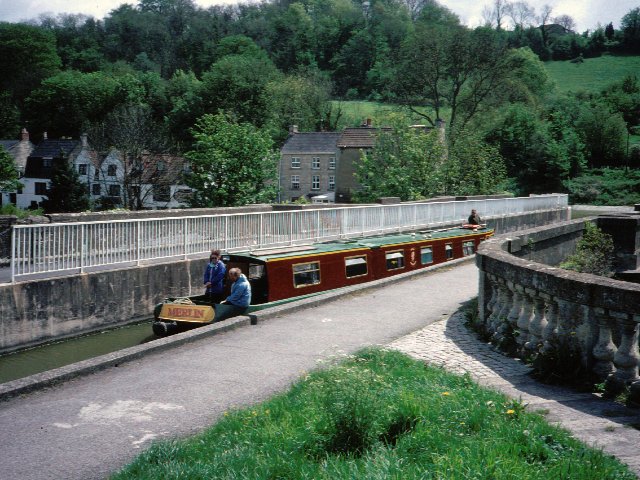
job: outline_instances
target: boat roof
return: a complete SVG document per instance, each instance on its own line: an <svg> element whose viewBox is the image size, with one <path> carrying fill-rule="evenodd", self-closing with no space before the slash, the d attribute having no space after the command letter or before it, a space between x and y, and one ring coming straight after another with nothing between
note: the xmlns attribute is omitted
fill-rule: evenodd
<svg viewBox="0 0 640 480"><path fill-rule="evenodd" d="M324 254L333 252L386 247L411 243L428 240L437 240L491 233L493 229L483 227L478 229L458 228L452 228L436 230L423 230L401 233L397 233L344 239L318 243L269 248L256 249L231 253L230 255L248 257L262 261L267 261L290 257Z"/></svg>

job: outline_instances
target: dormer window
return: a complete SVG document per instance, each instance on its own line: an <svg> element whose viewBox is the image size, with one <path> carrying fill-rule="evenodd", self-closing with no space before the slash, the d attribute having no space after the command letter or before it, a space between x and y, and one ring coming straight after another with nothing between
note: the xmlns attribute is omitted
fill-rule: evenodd
<svg viewBox="0 0 640 480"><path fill-rule="evenodd" d="M87 175L87 164L79 164L78 167L78 171L79 175Z"/></svg>

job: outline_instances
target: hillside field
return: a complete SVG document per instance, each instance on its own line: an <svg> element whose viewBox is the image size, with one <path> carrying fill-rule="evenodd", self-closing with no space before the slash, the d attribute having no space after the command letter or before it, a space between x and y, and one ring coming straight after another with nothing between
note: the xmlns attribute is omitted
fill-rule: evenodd
<svg viewBox="0 0 640 480"><path fill-rule="evenodd" d="M572 63L568 61L558 61L546 62L545 65L549 73L554 80L560 92L576 92L581 91L598 92L611 83L619 81L628 75L640 76L640 56L617 56L605 55L601 57L585 59L583 63Z"/></svg>

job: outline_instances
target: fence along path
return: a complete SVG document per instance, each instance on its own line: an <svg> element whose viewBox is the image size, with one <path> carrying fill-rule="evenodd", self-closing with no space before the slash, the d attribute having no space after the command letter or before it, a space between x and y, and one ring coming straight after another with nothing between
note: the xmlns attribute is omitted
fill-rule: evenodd
<svg viewBox="0 0 640 480"><path fill-rule="evenodd" d="M465 221L471 209L475 208L485 217L502 216L567 207L568 195L550 194L528 197L403 204L399 205L372 205L313 210L268 212L168 218L30 225L15 225L12 232L11 283L28 275L52 272L80 273L107 266L138 265L142 262L164 259L183 258L208 252L213 246L229 252L252 249L287 246L359 236L366 236L408 229L429 228Z"/></svg>

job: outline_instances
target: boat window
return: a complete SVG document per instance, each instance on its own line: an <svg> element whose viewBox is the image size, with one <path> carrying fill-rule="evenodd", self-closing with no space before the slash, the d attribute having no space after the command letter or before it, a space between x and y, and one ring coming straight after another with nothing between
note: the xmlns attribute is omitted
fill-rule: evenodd
<svg viewBox="0 0 640 480"><path fill-rule="evenodd" d="M475 253L475 245L474 241L467 241L463 243L463 255L466 256L471 255Z"/></svg>
<svg viewBox="0 0 640 480"><path fill-rule="evenodd" d="M404 255L402 251L398 251L394 252L390 252L386 253L386 264L387 270L392 270L397 269L404 268Z"/></svg>
<svg viewBox="0 0 640 480"><path fill-rule="evenodd" d="M320 267L319 262L311 262L309 263L299 264L293 266L294 281L294 285L296 288L306 286L318 284L320 283Z"/></svg>
<svg viewBox="0 0 640 480"><path fill-rule="evenodd" d="M445 246L446 258L449 259L453 259L453 249L452 244L446 244Z"/></svg>
<svg viewBox="0 0 640 480"><path fill-rule="evenodd" d="M349 278L366 275L368 273L366 256L360 256L356 257L345 258L346 277Z"/></svg>
<svg viewBox="0 0 640 480"><path fill-rule="evenodd" d="M263 277L264 275L264 265L260 264L250 264L249 267L248 279L258 279Z"/></svg>
<svg viewBox="0 0 640 480"><path fill-rule="evenodd" d="M422 247L421 250L421 262L423 265L431 263L433 263L433 256L432 247L430 246L428 247Z"/></svg>

